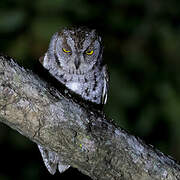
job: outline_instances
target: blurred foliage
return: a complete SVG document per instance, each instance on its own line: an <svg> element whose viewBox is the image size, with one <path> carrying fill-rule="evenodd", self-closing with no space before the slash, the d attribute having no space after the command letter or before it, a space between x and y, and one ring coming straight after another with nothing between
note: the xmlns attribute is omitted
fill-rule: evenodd
<svg viewBox="0 0 180 180"><path fill-rule="evenodd" d="M108 103L105 108L106 113L111 117L122 127L126 129L133 134L138 135L146 141L162 151L180 160L180 77L179 69L180 67L180 1L176 0L148 0L144 1L140 0L106 0L102 1L88 0L38 0L34 1L26 0L1 0L0 5L0 51L13 57L19 60L22 65L38 72L38 58L44 54L47 50L49 41L53 33L66 26L79 25L87 26L91 28L96 28L103 37L105 49L104 50L104 60L108 64L110 75L110 86ZM36 146L20 135L1 124L0 125L0 134L1 152L5 154L3 162L1 163L0 180L4 180L13 179L14 175L20 179L41 179L45 177L54 178L59 178L60 175L50 176L44 167L40 155ZM69 174L74 173L79 174L71 169L60 176L67 178Z"/></svg>

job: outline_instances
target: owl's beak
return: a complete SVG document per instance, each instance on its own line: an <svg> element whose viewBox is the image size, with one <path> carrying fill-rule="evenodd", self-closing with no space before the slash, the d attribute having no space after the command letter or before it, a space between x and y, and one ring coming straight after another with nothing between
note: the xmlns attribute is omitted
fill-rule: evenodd
<svg viewBox="0 0 180 180"><path fill-rule="evenodd" d="M80 65L80 59L79 58L75 58L74 64L75 64L76 69L78 69Z"/></svg>

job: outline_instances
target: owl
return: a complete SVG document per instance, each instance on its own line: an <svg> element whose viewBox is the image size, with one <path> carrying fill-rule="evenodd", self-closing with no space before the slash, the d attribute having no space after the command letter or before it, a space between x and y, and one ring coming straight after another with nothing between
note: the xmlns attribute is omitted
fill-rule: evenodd
<svg viewBox="0 0 180 180"><path fill-rule="evenodd" d="M55 77L58 81L64 85L69 89L80 96L83 100L89 101L93 103L102 105L106 103L107 99L108 81L108 75L106 65L103 64L102 57L103 49L102 45L101 38L94 29L81 28L66 28L54 34L51 39L48 50L45 54L40 60L44 68L48 70L51 75ZM62 173L71 166L61 163L61 157L57 153L50 151L39 145L38 146L40 151L44 162L48 170L51 174L55 174L57 167L61 174Z"/></svg>

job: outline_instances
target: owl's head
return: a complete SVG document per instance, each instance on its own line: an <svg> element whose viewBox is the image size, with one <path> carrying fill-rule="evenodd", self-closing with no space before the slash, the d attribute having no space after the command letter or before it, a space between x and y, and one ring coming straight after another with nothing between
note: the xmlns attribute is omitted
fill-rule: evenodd
<svg viewBox="0 0 180 180"><path fill-rule="evenodd" d="M100 67L101 63L102 55L102 49L101 38L97 33L95 30L91 30L86 28L68 28L54 34L51 40L48 52L49 56L49 57L53 57L53 58L61 70L71 74L84 74L96 67Z"/></svg>

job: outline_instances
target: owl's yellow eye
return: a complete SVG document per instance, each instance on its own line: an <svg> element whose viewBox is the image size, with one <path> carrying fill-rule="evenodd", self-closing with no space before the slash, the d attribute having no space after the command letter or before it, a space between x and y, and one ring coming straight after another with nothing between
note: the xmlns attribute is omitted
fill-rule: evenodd
<svg viewBox="0 0 180 180"><path fill-rule="evenodd" d="M86 51L87 56L88 55L91 55L95 52L92 50L90 51Z"/></svg>
<svg viewBox="0 0 180 180"><path fill-rule="evenodd" d="M71 51L64 48L61 49L66 53L70 53Z"/></svg>

